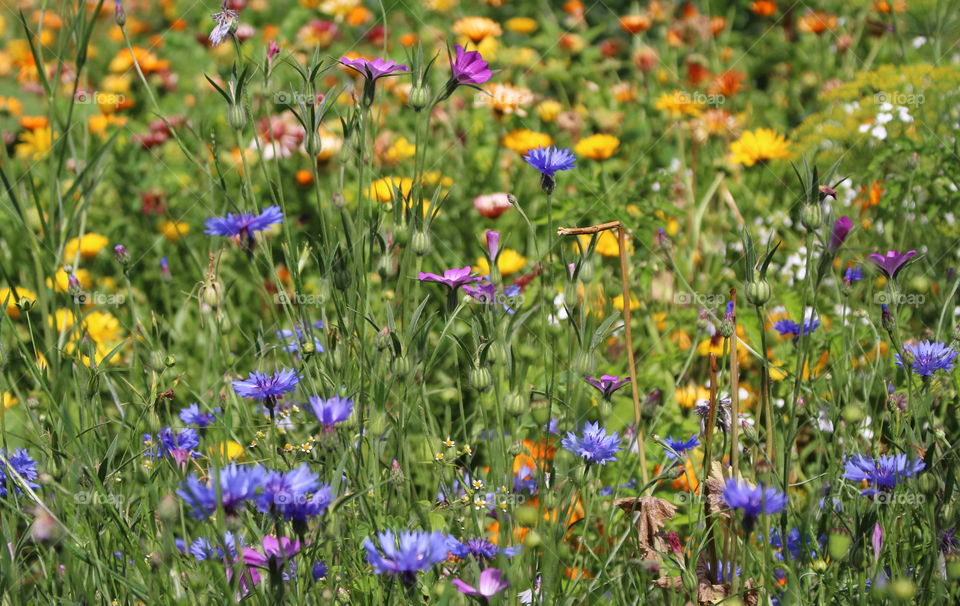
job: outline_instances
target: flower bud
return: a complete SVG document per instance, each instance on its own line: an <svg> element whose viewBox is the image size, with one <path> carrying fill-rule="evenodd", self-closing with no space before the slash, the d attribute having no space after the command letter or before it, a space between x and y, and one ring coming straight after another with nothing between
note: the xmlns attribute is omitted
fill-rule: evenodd
<svg viewBox="0 0 960 606"><path fill-rule="evenodd" d="M424 256L430 253L432 249L432 240L428 232L422 231L417 231L413 233L411 240L411 248L417 256Z"/></svg>
<svg viewBox="0 0 960 606"><path fill-rule="evenodd" d="M547 195L551 195L555 189L556 185L556 180L554 175L542 174L541 179L541 188Z"/></svg>
<svg viewBox="0 0 960 606"><path fill-rule="evenodd" d="M592 375L596 365L595 356L590 352L581 352L574 358L573 369L575 374L579 376L587 376Z"/></svg>
<svg viewBox="0 0 960 606"><path fill-rule="evenodd" d="M408 105L416 111L420 111L427 106L430 100L430 92L429 87L424 84L420 84L413 87L410 92L408 98Z"/></svg>
<svg viewBox="0 0 960 606"><path fill-rule="evenodd" d="M245 107L239 103L232 103L228 110L228 123L232 129L239 131L243 129L247 123L247 113Z"/></svg>
<svg viewBox="0 0 960 606"><path fill-rule="evenodd" d="M396 486L402 486L405 480L404 473L398 461L394 459L391 464L390 477L390 481Z"/></svg>
<svg viewBox="0 0 960 606"><path fill-rule="evenodd" d="M771 287L765 279L755 279L747 284L746 297L749 303L756 306L761 306L768 302L772 295Z"/></svg>
<svg viewBox="0 0 960 606"><path fill-rule="evenodd" d="M70 296L76 298L82 293L82 287L78 279L73 273L68 275L68 286L67 291Z"/></svg>
<svg viewBox="0 0 960 606"><path fill-rule="evenodd" d="M398 375L406 376L412 369L412 363L407 355L402 355L394 358L393 363L393 371Z"/></svg>
<svg viewBox="0 0 960 606"><path fill-rule="evenodd" d="M321 151L321 140L316 132L311 132L307 134L304 144L306 152L312 157L316 157Z"/></svg>
<svg viewBox="0 0 960 606"><path fill-rule="evenodd" d="M823 222L823 211L821 206L819 203L805 204L801 210L801 224L809 231L815 231L820 228Z"/></svg>
<svg viewBox="0 0 960 606"><path fill-rule="evenodd" d="M516 392L511 392L505 397L504 407L507 413L511 415L520 415L529 407L529 399Z"/></svg>
<svg viewBox="0 0 960 606"><path fill-rule="evenodd" d="M114 253L116 262L122 266L126 266L130 261L130 256L126 248L122 244L118 244L114 246Z"/></svg>
<svg viewBox="0 0 960 606"><path fill-rule="evenodd" d="M115 5L115 22L119 27L123 28L126 22L126 15L122 5L121 0L116 0Z"/></svg>
<svg viewBox="0 0 960 606"><path fill-rule="evenodd" d="M375 336L375 344L378 350L382 351L390 347L392 343L392 341L389 329L387 327L383 327Z"/></svg>
<svg viewBox="0 0 960 606"><path fill-rule="evenodd" d="M852 539L848 531L841 529L833 529L829 535L828 540L828 552L831 558L835 560L843 559L848 553L852 543Z"/></svg>
<svg viewBox="0 0 960 606"><path fill-rule="evenodd" d="M593 261L589 259L584 259L581 263L578 277L583 282L591 282L595 275L595 267Z"/></svg>
<svg viewBox="0 0 960 606"><path fill-rule="evenodd" d="M471 385L478 391L482 392L490 388L492 384L492 375L489 369L485 367L475 367L469 373L469 380Z"/></svg>

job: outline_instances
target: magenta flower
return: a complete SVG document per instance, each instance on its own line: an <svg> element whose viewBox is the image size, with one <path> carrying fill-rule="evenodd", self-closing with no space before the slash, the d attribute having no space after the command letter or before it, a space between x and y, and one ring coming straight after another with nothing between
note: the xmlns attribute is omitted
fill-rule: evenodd
<svg viewBox="0 0 960 606"><path fill-rule="evenodd" d="M418 275L418 281L435 282L443 284L452 290L455 290L465 284L479 280L481 278L471 275L471 266L466 266L462 268L456 268L445 270L442 276L433 273L421 272Z"/></svg>
<svg viewBox="0 0 960 606"><path fill-rule="evenodd" d="M480 573L478 586L474 587L459 579L453 579L452 582L460 593L470 596L479 596L483 598L489 598L498 594L504 590L509 586L509 582L503 578L503 574L499 569L493 568L487 568Z"/></svg>
<svg viewBox="0 0 960 606"><path fill-rule="evenodd" d="M374 81L382 77L398 74L402 72L409 72L409 67L405 65L397 63L391 60L386 60L379 58L368 60L363 58L351 59L345 57L341 57L340 61L343 65L356 71L365 77L367 80Z"/></svg>
<svg viewBox="0 0 960 606"><path fill-rule="evenodd" d="M467 51L460 45L456 45L456 53L454 61L451 62L452 79L461 85L478 85L487 82L492 76L492 72L479 51Z"/></svg>
<svg viewBox="0 0 960 606"><path fill-rule="evenodd" d="M599 379L592 377L584 377L587 382L598 390L605 399L609 399L613 393L629 383L631 379L628 377L621 378L613 375L602 375Z"/></svg>
<svg viewBox="0 0 960 606"><path fill-rule="evenodd" d="M848 216L843 216L836 220L832 230L829 245L830 252L835 252L843 243L847 237L853 226L852 220Z"/></svg>
<svg viewBox="0 0 960 606"><path fill-rule="evenodd" d="M491 263L495 260L499 251L500 233L494 230L486 230L485 234L488 252Z"/></svg>
<svg viewBox="0 0 960 606"><path fill-rule="evenodd" d="M241 559L247 570L242 574L240 586L242 595L246 595L252 587L260 583L261 579L260 570L270 570L281 571L286 563L290 561L292 557L300 551L302 544L298 541L291 541L287 536L277 538L269 535L263 538L262 545L263 553L244 546L242 554L237 560ZM232 567L226 567L226 573L228 581L232 578L233 571ZM287 574L283 573L286 581Z"/></svg>
<svg viewBox="0 0 960 606"><path fill-rule="evenodd" d="M891 250L884 255L877 253L868 255L868 259L872 261L890 278L894 278L908 261L917 253L914 249L903 253Z"/></svg>

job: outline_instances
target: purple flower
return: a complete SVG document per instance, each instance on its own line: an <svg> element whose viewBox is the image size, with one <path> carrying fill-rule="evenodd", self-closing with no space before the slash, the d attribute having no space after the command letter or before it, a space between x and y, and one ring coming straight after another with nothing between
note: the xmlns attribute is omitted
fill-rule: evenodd
<svg viewBox="0 0 960 606"><path fill-rule="evenodd" d="M28 486L32 489L39 489L39 484L32 481L38 478L37 464L29 455L27 449L17 449L11 455L7 456L4 450L0 447L0 455L7 457L8 466L0 461L0 497L6 497L9 491L8 486L13 488L18 494L22 494L19 482L11 477L11 470Z"/></svg>
<svg viewBox="0 0 960 606"><path fill-rule="evenodd" d="M274 513L283 519L303 521L322 514L333 500L332 487L320 483L317 475L311 472L308 465L304 464L299 467L286 472L271 471L266 474L262 483L263 489L257 499L257 508L264 513Z"/></svg>
<svg viewBox="0 0 960 606"><path fill-rule="evenodd" d="M589 463L599 463L603 465L607 462L616 460L614 455L620 448L620 439L617 431L609 436L596 422L584 424L582 436L578 436L572 432L568 433L561 443L564 448L583 458Z"/></svg>
<svg viewBox="0 0 960 606"><path fill-rule="evenodd" d="M176 432L170 427L162 429L155 438L149 434L144 434L144 446L148 447L143 456L150 458L158 458L168 455L184 458L188 456L200 456L194 450L199 444L199 436L196 430L192 428L185 428Z"/></svg>
<svg viewBox="0 0 960 606"><path fill-rule="evenodd" d="M485 235L489 257L492 267L497 257L499 251L500 233L494 230L486 230Z"/></svg>
<svg viewBox="0 0 960 606"><path fill-rule="evenodd" d="M228 9L226 0L221 3L221 11L212 15L212 18L216 25L209 35L209 41L211 45L215 47L220 45L236 25L239 19L239 15L236 11Z"/></svg>
<svg viewBox="0 0 960 606"><path fill-rule="evenodd" d="M585 380L591 385L601 392L604 399L610 399L611 395L631 381L630 377L624 377L622 380L619 376L611 375L602 375L599 380L593 377L585 377Z"/></svg>
<svg viewBox="0 0 960 606"><path fill-rule="evenodd" d="M458 85L478 85L488 81L492 76L492 72L479 51L466 51L459 43L456 47L456 53L455 58L451 65L452 78Z"/></svg>
<svg viewBox="0 0 960 606"><path fill-rule="evenodd" d="M848 216L843 216L835 221L831 234L829 245L828 244L830 252L835 252L843 243L847 237L853 226L852 220Z"/></svg>
<svg viewBox="0 0 960 606"><path fill-rule="evenodd" d="M225 531L221 548L219 545L213 545L209 539L202 537L196 539L190 546L188 550L190 554L194 556L196 560L201 561L211 559L222 560L227 554L231 558L236 558L238 546L242 548L244 544L242 537L236 536L229 531Z"/></svg>
<svg viewBox="0 0 960 606"><path fill-rule="evenodd" d="M904 265L917 253L914 249L903 253L891 250L887 251L885 255L875 253L868 255L868 259L872 261L890 278L895 278Z"/></svg>
<svg viewBox="0 0 960 606"><path fill-rule="evenodd" d="M509 586L509 582L503 578L503 574L499 569L493 568L487 568L482 571L479 577L478 585L476 588L459 579L454 579L451 581L460 593L470 596L479 596L485 599L495 596L504 590Z"/></svg>
<svg viewBox="0 0 960 606"><path fill-rule="evenodd" d="M440 532L408 531L401 532L398 537L392 530L387 530L376 535L379 547L369 537L365 539L363 546L367 553L367 560L372 566L376 574L400 575L405 584L412 585L416 580L416 572L427 570L448 557L448 538Z"/></svg>
<svg viewBox="0 0 960 606"><path fill-rule="evenodd" d="M193 473L184 481L176 492L191 507L193 516L199 519L206 519L218 509L218 491L215 482L219 483L220 503L228 514L237 513L247 500L253 498L261 486L264 476L264 470L259 466L239 466L234 463L219 470L211 470L207 473L211 479L203 483Z"/></svg>
<svg viewBox="0 0 960 606"><path fill-rule="evenodd" d="M723 492L723 500L730 508L741 509L744 513L744 524L752 523L760 514L774 514L783 510L787 502L786 496L781 492L771 487L764 488L762 484L755 487L745 483L741 484L735 477L727 480Z"/></svg>
<svg viewBox="0 0 960 606"><path fill-rule="evenodd" d="M863 279L863 273L860 265L857 265L848 267L845 271L843 281L848 286L852 285L854 281L855 282Z"/></svg>
<svg viewBox="0 0 960 606"><path fill-rule="evenodd" d="M699 442L695 433L689 440L685 441L676 440L672 438L672 435L668 435L667 439L664 441L666 446L665 451L666 456L670 459L673 460L677 459L678 455L681 455L687 451L692 449L699 445Z"/></svg>
<svg viewBox="0 0 960 606"><path fill-rule="evenodd" d="M456 268L444 270L443 277L433 273L421 272L418 275L418 281L435 282L443 284L452 290L454 290L465 284L479 280L479 277L471 275L471 266L466 266L462 268Z"/></svg>
<svg viewBox="0 0 960 606"><path fill-rule="evenodd" d="M351 59L345 56L340 58L340 62L345 66L356 71L365 77L368 81L374 81L380 78L403 72L409 72L409 67L405 65L397 63L391 60L385 60L381 58L377 58L370 60L362 58Z"/></svg>
<svg viewBox="0 0 960 606"><path fill-rule="evenodd" d="M282 223L284 216L279 206L270 206L257 216L249 212L236 215L230 212L224 217L211 217L205 223L205 234L227 237L241 237L252 238L253 232L265 230L274 224Z"/></svg>
<svg viewBox="0 0 960 606"><path fill-rule="evenodd" d="M797 323L787 318L781 319L774 324L773 328L779 332L781 336L785 336L792 335L795 341L801 335L808 335L813 333L820 325L818 318L809 314L804 322L802 327Z"/></svg>
<svg viewBox="0 0 960 606"><path fill-rule="evenodd" d="M282 396L286 392L293 390L299 381L299 377L294 370L285 368L272 375L251 371L247 380L232 382L235 391L239 396L271 401Z"/></svg>
<svg viewBox="0 0 960 606"><path fill-rule="evenodd" d="M220 408L214 409L213 413L207 413L201 412L197 403L193 403L181 410L178 416L182 422L188 425L195 425L201 428L205 428L215 422L216 418L214 413L220 412Z"/></svg>
<svg viewBox="0 0 960 606"><path fill-rule="evenodd" d="M925 468L924 462L918 458L911 463L905 454L883 455L875 459L858 454L846 459L843 477L850 481L859 483L866 482L868 486L887 491L892 490L900 481L912 477ZM876 489L870 488L860 493L866 496L874 496Z"/></svg>
<svg viewBox="0 0 960 606"><path fill-rule="evenodd" d="M543 175L547 177L553 177L557 171L564 170L569 170L575 168L575 155L568 149L551 146L546 148L542 147L529 150L524 157L525 161L536 169Z"/></svg>
<svg viewBox="0 0 960 606"><path fill-rule="evenodd" d="M305 349L312 347L312 353L322 353L325 351L318 337L314 335L314 329L322 329L323 325L323 321L317 321L310 325L305 323L295 325L293 330L278 330L276 334L278 338L286 341L286 344L281 348L285 351L292 353L297 353L301 352Z"/></svg>
<svg viewBox="0 0 960 606"><path fill-rule="evenodd" d="M323 561L318 561L313 564L311 571L311 575L314 581L319 581L326 578L328 572L328 568Z"/></svg>
<svg viewBox="0 0 960 606"><path fill-rule="evenodd" d="M922 377L932 376L938 370L950 371L954 365L954 361L959 353L941 342L922 341L916 345L905 345L903 349L910 353L913 359L911 366L913 372ZM899 367L903 367L900 354L895 354L895 364Z"/></svg>
<svg viewBox="0 0 960 606"><path fill-rule="evenodd" d="M325 400L315 396L308 397L309 408L322 424L328 429L348 418L353 410L354 404L351 400L337 395Z"/></svg>
<svg viewBox="0 0 960 606"><path fill-rule="evenodd" d="M463 286L461 289L478 302L485 304L493 304L499 301L508 314L516 313L507 303L519 295L521 291L519 287L515 285L511 285L503 288L498 295L496 286L486 277L476 284Z"/></svg>
<svg viewBox="0 0 960 606"><path fill-rule="evenodd" d="M497 546L490 542L483 539L476 538L468 540L465 544L466 549L469 554L474 556L477 560L487 559L491 559L497 555L498 551Z"/></svg>
<svg viewBox="0 0 960 606"><path fill-rule="evenodd" d="M242 559L247 568L242 574L241 583L241 590L244 595L249 591L250 587L257 585L262 579L258 569L265 569L273 571L278 571L296 554L301 550L301 542L293 541L285 536L278 538L267 535L262 542L263 553L248 547L244 547ZM226 574L228 580L232 579L233 567L227 567ZM282 577L285 581L291 578L289 574L283 573Z"/></svg>

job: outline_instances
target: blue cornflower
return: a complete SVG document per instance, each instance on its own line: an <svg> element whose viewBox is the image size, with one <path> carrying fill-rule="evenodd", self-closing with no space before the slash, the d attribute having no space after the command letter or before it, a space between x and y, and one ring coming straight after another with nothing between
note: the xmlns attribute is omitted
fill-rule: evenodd
<svg viewBox="0 0 960 606"><path fill-rule="evenodd" d="M785 508L787 500L785 495L774 488L761 485L753 487L745 483L741 484L735 478L727 479L722 495L723 500L730 508L743 510L745 527L753 526L752 524L760 514L772 514L780 512Z"/></svg>
<svg viewBox="0 0 960 606"><path fill-rule="evenodd" d="M398 537L392 530L387 530L376 535L379 544L379 548L370 537L366 538L363 545L367 553L367 560L377 574L400 575L404 583L409 586L416 582L416 572L427 570L448 557L448 538L440 532L408 531L401 532Z"/></svg>
<svg viewBox="0 0 960 606"><path fill-rule="evenodd" d="M617 460L614 455L620 448L620 439L617 431L609 436L596 422L584 424L582 436L578 436L572 432L568 433L561 443L564 448L580 456L590 463L597 463L604 464L609 461Z"/></svg>
<svg viewBox="0 0 960 606"><path fill-rule="evenodd" d="M178 416L182 422L188 425L196 425L197 427L204 428L214 423L216 419L215 414L219 413L221 409L215 408L211 413L201 412L198 403L193 403L181 410Z"/></svg>
<svg viewBox="0 0 960 606"><path fill-rule="evenodd" d="M862 269L860 265L857 265L848 267L845 271L843 279L844 283L848 286L852 285L854 281L855 282L863 279L863 273Z"/></svg>
<svg viewBox="0 0 960 606"><path fill-rule="evenodd" d="M553 177L556 172L562 170L568 170L576 168L575 161L575 157L571 150L564 148L558 148L554 146L540 147L528 150L524 158L526 162L535 168L544 176Z"/></svg>
<svg viewBox="0 0 960 606"><path fill-rule="evenodd" d="M257 508L264 513L275 513L285 520L297 520L302 521L321 514L334 499L331 487L320 483L317 475L311 472L308 465L304 464L297 468L286 472L272 471L267 472L263 479L263 490L257 498Z"/></svg>
<svg viewBox="0 0 960 606"><path fill-rule="evenodd" d="M302 353L306 346L312 347L312 353L322 353L325 351L318 337L314 335L313 329L320 329L324 326L322 321L316 321L312 325L304 324L295 325L293 330L280 330L276 333L278 338L285 341L282 350L292 353Z"/></svg>
<svg viewBox="0 0 960 606"><path fill-rule="evenodd" d="M318 581L326 578L328 572L328 568L323 561L318 561L313 564L311 571L311 575L314 581Z"/></svg>
<svg viewBox="0 0 960 606"><path fill-rule="evenodd" d="M941 342L922 341L916 345L905 345L904 349L912 355L913 359L911 366L913 372L923 377L931 376L938 370L950 371L954 365L954 361L959 353ZM895 365L903 367L900 354L895 354Z"/></svg>
<svg viewBox="0 0 960 606"><path fill-rule="evenodd" d="M299 377L294 370L284 368L272 375L257 372L253 371L249 373L248 379L240 381L234 381L233 386L236 393L242 397L247 397L259 400L266 400L271 401L282 396L286 392L293 390L299 381Z"/></svg>
<svg viewBox="0 0 960 606"><path fill-rule="evenodd" d="M6 457L10 467L16 474L20 476L26 485L33 489L39 488L39 484L33 482L38 476L37 464L29 455L27 449L17 449L11 455L7 456L4 450L0 447L0 454ZM0 497L6 497L8 494L8 476L10 469L0 461ZM17 481L10 477L9 482L9 486L14 488L19 495L23 493Z"/></svg>
<svg viewBox="0 0 960 606"><path fill-rule="evenodd" d="M781 319L774 324L773 328L779 332L781 336L785 336L792 335L795 341L801 335L807 335L811 334L819 327L820 323L818 318L809 314L804 321L802 327L797 323L787 318Z"/></svg>
<svg viewBox="0 0 960 606"><path fill-rule="evenodd" d="M261 214L243 213L236 215L230 212L224 217L212 217L205 222L207 235L212 235L228 237L236 237L243 236L250 239L255 231L262 231L273 225L283 221L283 214L279 206L269 206Z"/></svg>
<svg viewBox="0 0 960 606"><path fill-rule="evenodd" d="M144 446L148 449L143 454L149 458L160 458L166 455L171 455L171 451L182 451L194 457L199 456L195 450L200 440L197 431L192 428L185 428L175 431L170 426L161 430L155 438L149 434L144 434L143 439Z"/></svg>
<svg viewBox="0 0 960 606"><path fill-rule="evenodd" d="M499 551L497 546L486 540L477 538L468 540L465 544L467 552L479 560L486 559L491 559L496 556Z"/></svg>
<svg viewBox="0 0 960 606"><path fill-rule="evenodd" d="M513 486L513 492L518 493L524 493L535 494L538 485L538 481L535 473L535 469L528 465L524 464L517 472L514 477Z"/></svg>
<svg viewBox="0 0 960 606"><path fill-rule="evenodd" d="M255 497L263 482L265 471L261 466L239 466L234 463L219 470L209 470L210 479L203 483L193 473L182 483L176 493L192 508L192 515L199 519L205 519L215 512L218 504L217 497L218 490L214 482L219 481L220 502L226 512L230 514L238 512L246 501Z"/></svg>
<svg viewBox="0 0 960 606"><path fill-rule="evenodd" d="M243 537L235 535L229 531L226 531L223 538L223 546L226 547L226 554L223 548L212 543L209 539L201 537L195 540L189 547L189 553L194 556L196 560L201 561L212 559L222 560L227 555L232 559L237 557L238 547L242 548L244 545Z"/></svg>
<svg viewBox="0 0 960 606"><path fill-rule="evenodd" d="M688 441L682 441L673 439L672 435L669 435L665 441L665 454L669 459L674 460L687 451L692 449L700 444L695 433Z"/></svg>
<svg viewBox="0 0 960 606"><path fill-rule="evenodd" d="M337 395L325 400L315 396L308 397L309 408L326 429L331 429L334 425L347 419L350 415L354 407L354 403L350 400Z"/></svg>
<svg viewBox="0 0 960 606"><path fill-rule="evenodd" d="M855 482L866 482L870 488L860 493L865 496L873 496L876 492L875 488L888 491L893 489L899 482L915 475L925 468L925 463L919 459L910 462L904 453L892 455L882 455L875 459L858 454L850 457L845 461L843 478Z"/></svg>

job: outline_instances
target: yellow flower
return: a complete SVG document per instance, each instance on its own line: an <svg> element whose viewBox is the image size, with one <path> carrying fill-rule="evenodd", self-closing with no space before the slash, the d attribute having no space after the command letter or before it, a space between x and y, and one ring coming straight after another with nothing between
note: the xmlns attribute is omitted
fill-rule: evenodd
<svg viewBox="0 0 960 606"><path fill-rule="evenodd" d="M601 161L609 158L615 153L619 146L620 141L617 137L606 134L596 134L580 140L574 147L574 152L579 155L595 160Z"/></svg>
<svg viewBox="0 0 960 606"><path fill-rule="evenodd" d="M670 93L664 93L659 97L655 103L655 109L665 112L672 118L680 118L684 116L697 116L702 112L703 104L695 100L689 95L683 91L679 90L675 90Z"/></svg>
<svg viewBox="0 0 960 606"><path fill-rule="evenodd" d="M785 137L769 129L760 128L753 131L744 132L740 138L730 144L731 159L734 163L752 166L756 163L763 163L772 159L781 159L790 157L789 144Z"/></svg>
<svg viewBox="0 0 960 606"><path fill-rule="evenodd" d="M62 268L55 273L53 280L48 278L46 282L47 286L55 288L56 292L67 292L69 285L69 274ZM84 269L77 269L74 273L82 288L87 289L92 285L93 281L90 272Z"/></svg>
<svg viewBox="0 0 960 606"><path fill-rule="evenodd" d="M0 97L0 115L8 113L14 117L19 117L22 113L23 109L21 101L14 97Z"/></svg>
<svg viewBox="0 0 960 606"><path fill-rule="evenodd" d="M484 38L500 36L502 32L501 26L489 18L481 17L465 17L455 22L450 30L455 34L466 37L476 44L483 40Z"/></svg>
<svg viewBox="0 0 960 606"><path fill-rule="evenodd" d="M5 305L6 312L10 317L15 319L20 317L20 310L17 306L18 300L25 299L35 302L38 296L32 291L23 287L16 287L15 289L5 288L0 288L0 303Z"/></svg>
<svg viewBox="0 0 960 606"><path fill-rule="evenodd" d="M553 123L562 112L563 106L557 100L544 100L536 106L535 111L542 121L549 123Z"/></svg>
<svg viewBox="0 0 960 606"><path fill-rule="evenodd" d="M521 155L526 154L529 150L541 147L547 147L551 145L553 141L550 135L535 132L528 129L519 129L506 134L501 141L503 146L516 152Z"/></svg>
<svg viewBox="0 0 960 606"><path fill-rule="evenodd" d="M690 382L685 386L678 387L674 393L675 400L681 407L688 408L693 408L698 400L709 399L710 393L708 389Z"/></svg>
<svg viewBox="0 0 960 606"><path fill-rule="evenodd" d="M20 136L20 143L16 144L15 152L17 157L37 161L43 158L52 146L52 130L48 127L40 127L32 130L24 131Z"/></svg>
<svg viewBox="0 0 960 606"><path fill-rule="evenodd" d="M401 194L405 197L409 195L412 187L412 178L384 177L373 182L368 192L369 197L379 200L380 202L387 203L392 201L395 193L396 188L400 190Z"/></svg>
<svg viewBox="0 0 960 606"><path fill-rule="evenodd" d="M90 117L88 121L88 129L91 134L103 134L109 126L113 125L122 126L126 124L127 120L126 116L117 116L113 114L97 114Z"/></svg>
<svg viewBox="0 0 960 606"><path fill-rule="evenodd" d="M119 321L111 313L99 311L94 311L84 317L81 322L83 330L89 338L98 344L115 344L122 339L122 330Z"/></svg>
<svg viewBox="0 0 960 606"><path fill-rule="evenodd" d="M396 164L402 161L413 157L416 149L415 145L409 141L406 137L400 137L383 153L383 161L388 164Z"/></svg>
<svg viewBox="0 0 960 606"><path fill-rule="evenodd" d="M607 230L599 233L594 251L604 257L608 257L612 258L619 257L620 251L618 238L614 230ZM593 236L591 235L580 235L580 248L574 243L574 249L578 251L582 248L586 252ZM628 240L627 245L627 252L631 252L631 247Z"/></svg>
<svg viewBox="0 0 960 606"><path fill-rule="evenodd" d="M0 414L2 414L5 410L10 408L18 403L18 400L14 397L12 393L8 392L2 392L0 395Z"/></svg>
<svg viewBox="0 0 960 606"><path fill-rule="evenodd" d="M498 269L501 275L505 276L516 272L524 268L527 262L526 258L513 249L505 248L500 251L497 261ZM477 262L473 269L477 275L486 275L490 273L490 267L486 258L478 258Z"/></svg>
<svg viewBox="0 0 960 606"><path fill-rule="evenodd" d="M71 263L78 252L82 258L87 259L95 257L108 242L107 238L99 234L91 232L83 235L82 238L74 238L68 241L65 247L64 254L64 258Z"/></svg>
<svg viewBox="0 0 960 606"><path fill-rule="evenodd" d="M449 12L457 4L456 0L424 0L425 7L432 11L441 12Z"/></svg>
<svg viewBox="0 0 960 606"><path fill-rule="evenodd" d="M209 446L208 451L212 457L217 453L222 457L231 460L240 458L244 453L244 449L242 445L232 440L226 440L228 441L220 442L217 446Z"/></svg>
<svg viewBox="0 0 960 606"><path fill-rule="evenodd" d="M622 294L614 297L611 302L613 307L618 310L623 311L624 309L624 297ZM639 298L635 294L631 293L630 300L630 309L631 311L639 309L641 305Z"/></svg>
<svg viewBox="0 0 960 606"><path fill-rule="evenodd" d="M508 19L505 23L506 29L511 32L521 34L530 34L536 31L538 27L537 21L531 18L523 17L515 17Z"/></svg>
<svg viewBox="0 0 960 606"><path fill-rule="evenodd" d="M180 237L189 233L191 227L185 222L179 222L166 220L161 222L158 226L158 231L164 236L167 241L172 242L178 241Z"/></svg>

